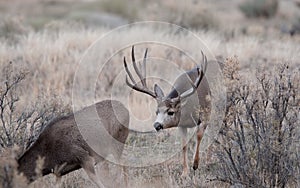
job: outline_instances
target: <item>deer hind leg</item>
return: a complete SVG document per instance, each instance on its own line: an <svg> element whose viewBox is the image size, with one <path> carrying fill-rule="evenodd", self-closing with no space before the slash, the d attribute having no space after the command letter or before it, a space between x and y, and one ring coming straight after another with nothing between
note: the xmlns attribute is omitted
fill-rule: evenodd
<svg viewBox="0 0 300 188"><path fill-rule="evenodd" d="M197 136L196 145L194 157L193 169L195 170L198 169L199 161L199 154L200 144L205 130L205 126L201 125L203 126L198 125L197 128Z"/></svg>
<svg viewBox="0 0 300 188"><path fill-rule="evenodd" d="M54 188L59 188L61 185L61 176L56 176L56 180L55 183Z"/></svg>
<svg viewBox="0 0 300 188"><path fill-rule="evenodd" d="M128 176L129 178L128 173L128 167L124 165L122 165L118 167L121 168L120 173L121 178L122 176L122 181L123 183L121 187L127 188L128 186Z"/></svg>
<svg viewBox="0 0 300 188"><path fill-rule="evenodd" d="M126 177L128 177L124 175L124 170L125 166L120 165L116 160L116 163L108 161L103 161L101 165L101 177L105 178L104 179L105 186L112 187L122 187L127 188L127 181ZM126 174L127 176L127 173Z"/></svg>
<svg viewBox="0 0 300 188"><path fill-rule="evenodd" d="M95 168L95 161L93 157L89 156L88 156L82 164L82 167L92 181L100 188L105 188L100 179L97 175Z"/></svg>
<svg viewBox="0 0 300 188"><path fill-rule="evenodd" d="M129 187L129 167L127 166L123 166L123 170L124 176L123 174L124 180L124 184L125 182L126 187Z"/></svg>
<svg viewBox="0 0 300 188"><path fill-rule="evenodd" d="M110 163L109 161L105 161L103 165L107 170L106 170L107 172L105 178L110 179L113 181L109 183L112 185L115 185L112 187L122 187L127 188L128 186L128 168L124 163L124 166L121 162L121 158L120 155L115 155L117 156L112 155L113 159L114 157L112 164L114 165L113 169L109 168L108 164ZM114 176L111 175L113 174ZM109 175L111 176L108 176Z"/></svg>
<svg viewBox="0 0 300 188"><path fill-rule="evenodd" d="M61 184L61 179L62 175L61 174L63 170L67 165L66 161L65 163L61 164L63 165L56 166L54 167L53 172L53 173L56 177L55 188L59 188Z"/></svg>
<svg viewBox="0 0 300 188"><path fill-rule="evenodd" d="M116 157L117 163L118 175L120 178L121 182L119 182L123 185L121 187L127 188L128 186L128 166L125 165L127 164L122 164L122 158L123 146L119 151L118 155Z"/></svg>
<svg viewBox="0 0 300 188"><path fill-rule="evenodd" d="M186 177L188 175L189 171L188 163L187 159L188 161L187 150L188 150L186 141L187 137L187 129L185 128L179 128L181 135L182 139L182 143L183 151L182 149L183 153L182 151L183 159L183 172L181 176L182 177Z"/></svg>

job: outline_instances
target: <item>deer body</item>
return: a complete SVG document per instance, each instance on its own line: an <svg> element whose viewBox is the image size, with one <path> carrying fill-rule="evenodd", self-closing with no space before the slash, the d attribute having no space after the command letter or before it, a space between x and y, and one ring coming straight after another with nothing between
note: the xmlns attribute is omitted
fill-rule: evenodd
<svg viewBox="0 0 300 188"><path fill-rule="evenodd" d="M173 123L171 127L175 127L184 128L192 128L196 126L194 120L199 120L199 105L203 108L210 108L210 103L208 100L204 100L202 99L207 99L207 96L210 96L210 91L206 77L203 77L195 93L187 98L183 101L184 105L182 105L180 112L180 119L178 123ZM164 99L165 101L176 98L191 88L190 84L190 80L194 82L197 79L198 73L196 68L193 69L182 74L176 79L173 85L173 87L169 93ZM161 123L165 124L167 124L162 121ZM170 128L170 127L166 127L166 128Z"/></svg>
<svg viewBox="0 0 300 188"><path fill-rule="evenodd" d="M119 101L106 100L95 104L98 117L91 116L91 111L95 109L93 105L85 108L73 114L59 118L49 123L42 132L36 141L18 160L19 165L18 170L24 174L30 182L34 181L37 177L35 172L36 166L36 162L39 156L44 158L44 164L41 170L43 176L52 173L59 177L78 169L83 168L91 179L93 181L100 187L104 187L103 186L97 177L94 165L104 160L105 156L98 155L86 142L82 136L77 126L74 115L90 120L88 121L101 119L100 125L104 127L112 137L121 143L125 143L128 135L129 114L127 109ZM99 143L94 143L104 148L102 149L110 148L110 153L106 154L112 154L114 158L119 159L123 151L123 147L116 147L104 141L106 145ZM99 132L98 134L101 139L103 133Z"/></svg>
<svg viewBox="0 0 300 188"><path fill-rule="evenodd" d="M132 63L135 71L140 80L140 83L136 82L128 68L125 56L124 59L124 66L128 77L126 77L126 84L131 88L135 90L149 95L156 99L157 102L156 119L154 123L154 127L157 131L174 127L178 127L182 137L183 153L183 171L182 176L186 176L188 172L187 153L187 128L191 128L197 126L197 137L196 148L194 156L194 161L193 168L195 171L198 167L199 159L199 151L200 143L207 125L206 118L200 117L200 109L204 109L204 116L207 117L210 115L211 104L208 99L210 95L210 91L208 82L205 76L207 65L207 61L206 56L202 53L204 67L197 67L180 75L176 80L171 91L165 96L161 88L156 83L154 86L154 91L152 91L147 87L146 78L146 64L147 50L146 50L142 64L138 68L134 55L134 47L132 47ZM128 79L129 76L130 82Z"/></svg>

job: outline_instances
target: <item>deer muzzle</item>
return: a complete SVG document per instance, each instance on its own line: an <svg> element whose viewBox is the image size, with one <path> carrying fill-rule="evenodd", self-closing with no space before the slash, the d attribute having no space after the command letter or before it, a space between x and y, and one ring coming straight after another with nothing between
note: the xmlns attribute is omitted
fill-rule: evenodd
<svg viewBox="0 0 300 188"><path fill-rule="evenodd" d="M155 127L156 131L158 131L162 129L163 129L163 127L160 123L156 122L154 124L154 129Z"/></svg>

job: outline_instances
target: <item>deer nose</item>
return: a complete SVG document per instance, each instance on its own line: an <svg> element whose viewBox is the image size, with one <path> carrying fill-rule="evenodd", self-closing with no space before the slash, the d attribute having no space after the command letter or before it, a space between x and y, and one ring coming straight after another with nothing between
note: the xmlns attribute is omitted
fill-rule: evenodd
<svg viewBox="0 0 300 188"><path fill-rule="evenodd" d="M163 127L160 123L156 122L154 124L154 129L155 127L156 131L158 131L162 129L163 129Z"/></svg>

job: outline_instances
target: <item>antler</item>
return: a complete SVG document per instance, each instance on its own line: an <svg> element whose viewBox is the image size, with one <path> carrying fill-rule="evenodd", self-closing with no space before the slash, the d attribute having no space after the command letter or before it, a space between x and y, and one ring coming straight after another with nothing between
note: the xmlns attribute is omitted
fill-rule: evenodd
<svg viewBox="0 0 300 188"><path fill-rule="evenodd" d="M202 61L204 65L204 68L202 64L201 63L200 68L198 64L197 65L197 69L196 67L198 75L193 84L189 78L189 80L191 84L192 88L186 91L179 96L181 100L182 99L186 98L192 95L197 89L206 72L207 66L207 58L204 54L202 50L201 52L202 56ZM201 68L201 72L200 70Z"/></svg>
<svg viewBox="0 0 300 188"><path fill-rule="evenodd" d="M140 63L140 70L142 67L142 74L140 71L135 61L134 50L134 46L132 46L132 50L131 54L133 66L136 73L140 80L141 84L141 86L139 86L137 82L134 79L128 68L125 56L124 57L124 65L128 78L126 75L126 84L131 88L135 90L149 95L153 97L153 98L157 98L156 94L147 87L146 78L146 61L147 53L148 49L145 50L145 52L143 60L142 65ZM131 82L129 82L128 77L130 78Z"/></svg>

